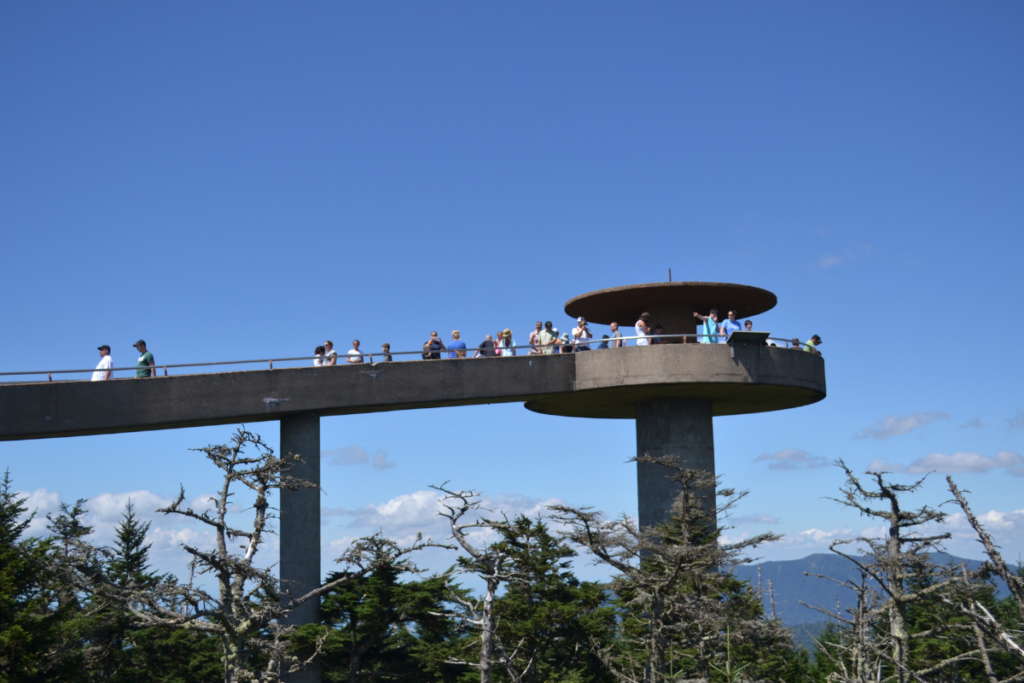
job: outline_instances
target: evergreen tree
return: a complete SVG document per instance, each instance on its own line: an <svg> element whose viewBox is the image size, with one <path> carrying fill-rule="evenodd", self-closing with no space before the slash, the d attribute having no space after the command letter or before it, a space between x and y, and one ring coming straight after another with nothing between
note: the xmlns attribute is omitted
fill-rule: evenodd
<svg viewBox="0 0 1024 683"><path fill-rule="evenodd" d="M424 680L419 654L446 641L455 633L452 624L442 615L447 594L443 577L400 581L403 576L416 577L421 571L402 556L402 550L393 542L378 536L366 548L362 563L375 568L370 573L332 572L327 579L328 584L344 579L322 597L322 626L304 626L294 639L304 659L321 638L323 681L334 682L368 680Z"/></svg>
<svg viewBox="0 0 1024 683"><path fill-rule="evenodd" d="M97 622L96 615L86 608L87 597L72 583L64 581L54 572L49 578L53 598L58 617L58 640L56 648L50 653L52 666L60 672L60 680L69 683L89 680L89 670L87 663L91 650L89 637ZM88 512L85 508L86 499L77 499L73 505L61 502L59 515L47 514L48 526L51 536L48 540L50 550L49 558L50 568L75 565L75 550L94 529L84 522ZM99 567L99 563L94 563L93 568Z"/></svg>
<svg viewBox="0 0 1024 683"><path fill-rule="evenodd" d="M89 635L88 662L91 676L98 680L120 683L141 683L171 680L192 680L196 662L206 662L199 669L208 671L212 676L222 678L216 641L204 634L193 633L185 637L178 636L169 628L144 628L124 604L94 597L89 604L95 613ZM172 577L151 572L149 566L149 550L151 546L147 539L150 523L141 521L136 514L133 503L129 500L115 532L114 546L104 569L106 580L124 590L150 591L160 583L173 581ZM187 655L179 657L169 656L172 651L183 655L187 651Z"/></svg>
<svg viewBox="0 0 1024 683"><path fill-rule="evenodd" d="M769 533L733 543L724 543L714 518L729 511L744 494L728 489L717 490L717 479L706 471L682 468L674 457L655 458L643 456L635 460L663 465L672 473L668 477L681 486L666 522L641 530L627 517L611 521L590 510L558 506L556 519L567 525L566 537L589 550L599 561L618 572L611 585L619 612L614 643L596 649L600 659L619 682L661 683L684 678L712 679L713 674L724 671L731 680L735 672L757 667L774 652L782 653L792 650L791 636L777 620L764 619L759 596L727 572L729 567L748 561L743 552L779 537ZM732 659L733 646L739 644L748 648L743 662Z"/></svg>
<svg viewBox="0 0 1024 683"><path fill-rule="evenodd" d="M60 673L51 656L60 643L62 614L52 609L53 596L48 576L43 568L50 545L37 539L22 538L34 516L25 506L26 499L15 494L8 469L0 482L0 683L24 682L29 683L53 680Z"/></svg>
<svg viewBox="0 0 1024 683"><path fill-rule="evenodd" d="M514 670L522 671L518 679L524 683L540 683L574 677L579 683L612 680L592 651L591 642L606 643L610 640L615 617L614 608L607 602L602 586L596 583L579 581L570 569L570 560L578 553L551 535L545 522L520 515L501 531L502 539L495 544L495 549L508 555L512 570L519 578L509 584L504 594L497 599L495 610L498 640L514 652Z"/></svg>

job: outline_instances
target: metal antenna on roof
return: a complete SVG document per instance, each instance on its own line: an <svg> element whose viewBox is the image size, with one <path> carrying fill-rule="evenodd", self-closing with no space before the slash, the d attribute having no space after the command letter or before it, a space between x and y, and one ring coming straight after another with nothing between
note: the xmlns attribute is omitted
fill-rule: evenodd
<svg viewBox="0 0 1024 683"><path fill-rule="evenodd" d="M671 268L669 268L669 277L668 281L671 282L672 282Z"/></svg>

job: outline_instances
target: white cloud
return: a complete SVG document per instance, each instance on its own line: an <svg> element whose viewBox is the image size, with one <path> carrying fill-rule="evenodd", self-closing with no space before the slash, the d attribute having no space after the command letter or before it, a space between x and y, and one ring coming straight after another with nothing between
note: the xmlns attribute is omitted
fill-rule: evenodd
<svg viewBox="0 0 1024 683"><path fill-rule="evenodd" d="M855 438L872 438L882 440L898 435L902 435L923 427L935 421L949 418L948 414L937 412L922 412L899 416L889 416L875 423L872 427L866 428Z"/></svg>
<svg viewBox="0 0 1024 683"><path fill-rule="evenodd" d="M361 465L370 464L376 469L388 469L394 467L394 463L388 460L388 454L382 450L378 450L371 458L366 449L358 445L353 445L347 447L321 451L321 459L329 459L329 464L339 466Z"/></svg>
<svg viewBox="0 0 1024 683"><path fill-rule="evenodd" d="M820 467L828 465L827 459L821 456L814 456L803 450L789 448L771 453L763 454L755 458L755 462L762 461L769 461L768 469L784 470L807 469Z"/></svg>
<svg viewBox="0 0 1024 683"><path fill-rule="evenodd" d="M95 523L117 525L121 520L128 501L132 501L137 516L149 519L155 517L155 511L159 508L168 506L173 503L173 498L163 497L145 490L137 490L132 492L122 493L101 493L89 499L85 506L90 514L90 520Z"/></svg>
<svg viewBox="0 0 1024 683"><path fill-rule="evenodd" d="M852 244L845 249L842 254L837 254L827 253L820 257L817 263L818 267L824 269L828 269L833 268L845 262L857 259L857 258L871 254L873 250L871 246L866 244Z"/></svg>
<svg viewBox="0 0 1024 683"><path fill-rule="evenodd" d="M1002 535L1008 532L1021 533L1024 529L1024 509L1007 512L992 510L986 513L975 515L985 530L994 535ZM945 524L955 531L964 531L973 536L974 532L963 512L957 512L947 517Z"/></svg>
<svg viewBox="0 0 1024 683"><path fill-rule="evenodd" d="M980 428L985 426L980 417L974 417L960 425L961 428Z"/></svg>
<svg viewBox="0 0 1024 683"><path fill-rule="evenodd" d="M943 473L980 473L1005 468L1008 473L1018 476L1024 476L1024 457L1017 453L1003 450L994 456L986 456L978 453L958 451L952 454L932 453L918 459L907 465L896 463L889 463L880 457L869 464L867 471L878 472L882 471L921 474L935 471Z"/></svg>
<svg viewBox="0 0 1024 683"><path fill-rule="evenodd" d="M15 496L25 499L24 505L28 515L35 514L25 532L25 536L43 536L47 534L46 528L48 523L46 518L47 514L56 514L60 508L60 498L58 492L51 492L45 489L38 489L31 492L17 492Z"/></svg>
<svg viewBox="0 0 1024 683"><path fill-rule="evenodd" d="M117 526L121 523L127 502L132 501L137 518L142 522L152 524L146 538L151 544L151 561L156 566L181 573L186 558L179 546L184 543L206 548L214 547L215 536L208 526L180 515L157 513L157 509L172 504L174 499L146 490L137 490L128 492L101 492L87 499L83 506L86 511L84 523L94 529L88 539L93 545L110 546L115 542ZM28 512L37 512L26 532L26 536L43 537L49 535L47 514L56 515L60 513L60 492L39 489L30 493L18 493L25 498ZM195 497L190 504L198 512L212 507L210 494ZM240 505L232 504L228 511L232 514L243 513ZM244 514L235 524L243 526L249 521ZM275 556L266 560L268 564L277 560Z"/></svg>
<svg viewBox="0 0 1024 683"><path fill-rule="evenodd" d="M434 490L423 490L408 494L402 494L380 504L370 504L354 510L339 508L323 508L321 516L341 516L352 517L347 527L366 529L369 534L380 529L387 536L403 542L419 533L437 540L448 537L450 533L449 522L438 514L443 509L439 501L441 494ZM532 498L516 494L483 498L481 508L477 513L467 516L467 520L481 518L500 518L503 513L510 518L521 514L532 518L547 514L547 506L563 504L562 500L556 498L546 499ZM489 538L488 534L477 531L478 540L483 542Z"/></svg>
<svg viewBox="0 0 1024 683"><path fill-rule="evenodd" d="M806 539L810 542L823 544L831 541L839 536L841 532L838 530L826 531L815 528L813 528L800 532L800 536Z"/></svg>

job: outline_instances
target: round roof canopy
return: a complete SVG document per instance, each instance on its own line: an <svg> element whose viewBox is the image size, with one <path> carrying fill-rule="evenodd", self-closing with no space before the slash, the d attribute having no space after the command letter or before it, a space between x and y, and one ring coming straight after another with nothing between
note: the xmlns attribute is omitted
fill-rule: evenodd
<svg viewBox="0 0 1024 683"><path fill-rule="evenodd" d="M740 318L750 317L771 310L777 303L776 295L766 290L751 286L723 283L686 282L667 282L624 286L599 290L580 295L565 303L565 313L574 318L582 316L589 321L601 324L608 324L614 321L635 320L646 308L656 305L677 305L705 313L712 308L718 308L722 320L727 310L735 310Z"/></svg>

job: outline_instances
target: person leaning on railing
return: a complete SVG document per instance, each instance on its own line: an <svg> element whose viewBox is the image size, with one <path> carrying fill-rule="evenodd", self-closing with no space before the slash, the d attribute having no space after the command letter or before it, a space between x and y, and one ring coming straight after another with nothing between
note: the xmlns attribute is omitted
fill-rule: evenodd
<svg viewBox="0 0 1024 683"><path fill-rule="evenodd" d="M478 346L473 358L484 357L482 358L496 357L497 352L491 335L486 335L484 341Z"/></svg>
<svg viewBox="0 0 1024 683"><path fill-rule="evenodd" d="M816 347L822 343L820 336L815 334L806 342L805 342L803 350L812 354L821 356L822 355L820 351L818 351Z"/></svg>

